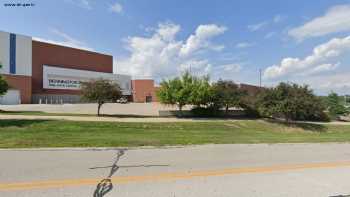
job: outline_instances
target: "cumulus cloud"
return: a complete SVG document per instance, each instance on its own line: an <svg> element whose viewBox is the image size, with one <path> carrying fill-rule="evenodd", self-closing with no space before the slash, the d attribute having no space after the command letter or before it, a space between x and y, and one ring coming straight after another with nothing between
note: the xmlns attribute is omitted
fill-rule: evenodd
<svg viewBox="0 0 350 197"><path fill-rule="evenodd" d="M264 78L271 79L291 75L297 75L301 73L304 74L313 74L333 70L338 67L339 63L337 59L340 55L350 49L350 36L342 38L334 38L329 41L314 48L313 53L303 59L295 58L288 57L283 59L279 65L274 65L267 68L264 72Z"/></svg>
<svg viewBox="0 0 350 197"><path fill-rule="evenodd" d="M349 94L350 88L350 79L349 81L350 72L342 71L344 72L333 73L335 74L329 75L317 75L304 78L304 82L309 85L319 94L327 94L333 91L338 93L341 94Z"/></svg>
<svg viewBox="0 0 350 197"><path fill-rule="evenodd" d="M181 47L180 54L180 55L185 56L192 54L193 52L198 50L202 48L209 48L211 47L216 50L220 50L223 49L223 46L216 46L212 45L209 41L211 38L224 33L226 31L226 27L220 26L214 24L211 24L207 25L202 25L198 26L195 32L195 34L190 35L185 44Z"/></svg>
<svg viewBox="0 0 350 197"><path fill-rule="evenodd" d="M177 75L179 73L185 70L190 70L195 74L199 74L210 73L212 66L207 59L198 57L197 53L200 51L215 50L224 46L212 44L212 38L224 33L226 31L226 27L213 24L203 25L199 25L196 29L194 33L184 40L180 40L176 39L176 36L181 29L179 25L167 22L169 23L160 23L157 28L153 30L153 34L148 37L130 37L125 40L126 48L130 53L130 56L120 59L115 66L119 73L130 74L135 78L152 77L160 79L165 77Z"/></svg>
<svg viewBox="0 0 350 197"><path fill-rule="evenodd" d="M84 42L74 38L63 32L53 28L51 28L50 31L51 32L59 37L60 37L61 40L55 40L33 37L33 40L36 40L41 42L45 42L53 44L66 46L69 47L81 49L85 50L94 51L94 49L90 47Z"/></svg>
<svg viewBox="0 0 350 197"><path fill-rule="evenodd" d="M109 9L111 9L109 10L115 13L119 13L118 14L123 12L123 8L121 4L117 2L115 2L115 3L111 5Z"/></svg>
<svg viewBox="0 0 350 197"><path fill-rule="evenodd" d="M299 41L301 41L307 38L323 36L332 33L350 31L350 5L339 5L330 8L323 16L317 17L306 23L301 26L292 29L288 31L288 35L293 37Z"/></svg>

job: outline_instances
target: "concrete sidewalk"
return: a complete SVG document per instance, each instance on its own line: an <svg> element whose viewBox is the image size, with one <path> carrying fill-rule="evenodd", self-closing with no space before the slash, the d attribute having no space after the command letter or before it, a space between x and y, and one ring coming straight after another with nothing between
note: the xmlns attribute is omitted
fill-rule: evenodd
<svg viewBox="0 0 350 197"><path fill-rule="evenodd" d="M6 111L37 111L51 113L61 113L84 114L91 114L93 115L97 113L97 104L90 103L86 104L33 104L11 105L1 105L0 109ZM154 101L153 103L129 103L125 104L113 103L107 103L103 105L101 109L101 113L109 115L115 115L113 114L124 115L150 116L159 116L159 110L175 110L176 106L163 105ZM184 109L191 109L187 105Z"/></svg>
<svg viewBox="0 0 350 197"><path fill-rule="evenodd" d="M9 120L13 119L30 120L59 120L80 121L87 121L108 122L185 122L200 121L198 122L205 121L216 121L219 119L192 118L171 118L173 117L166 118L161 117L157 118L158 117L130 118L106 117L100 116L102 117L92 116L56 116L34 115L10 115L0 114L0 120ZM233 120L228 120L231 121L235 121Z"/></svg>

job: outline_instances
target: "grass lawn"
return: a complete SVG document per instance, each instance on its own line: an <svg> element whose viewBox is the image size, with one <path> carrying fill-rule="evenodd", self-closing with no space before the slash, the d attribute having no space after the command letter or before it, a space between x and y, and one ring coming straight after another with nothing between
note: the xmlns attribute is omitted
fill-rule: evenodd
<svg viewBox="0 0 350 197"><path fill-rule="evenodd" d="M154 146L215 143L216 144L239 143L266 143L309 142L343 142L350 141L350 126L340 125L297 124L289 126L279 123L274 123L261 120L247 120L206 122L146 123L82 122L50 120L0 120L0 148L39 147L104 147L127 146L143 146L147 145Z"/></svg>

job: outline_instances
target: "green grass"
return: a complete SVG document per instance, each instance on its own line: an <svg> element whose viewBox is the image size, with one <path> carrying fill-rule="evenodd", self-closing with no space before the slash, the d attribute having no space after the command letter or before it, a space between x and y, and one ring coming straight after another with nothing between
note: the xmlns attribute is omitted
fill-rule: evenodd
<svg viewBox="0 0 350 197"><path fill-rule="evenodd" d="M0 120L0 148L46 147L105 147L128 146L155 146L170 145L203 144L212 143L219 144L242 143L277 143L322 142L350 142L350 126L338 125L298 124L289 126L279 123L275 123L259 120L216 121L206 122L160 123L145 123L85 122L46 120Z"/></svg>

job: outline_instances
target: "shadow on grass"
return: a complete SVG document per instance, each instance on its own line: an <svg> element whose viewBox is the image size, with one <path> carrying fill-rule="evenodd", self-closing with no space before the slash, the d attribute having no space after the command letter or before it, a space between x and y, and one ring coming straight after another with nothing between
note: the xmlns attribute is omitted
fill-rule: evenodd
<svg viewBox="0 0 350 197"><path fill-rule="evenodd" d="M50 121L53 121L51 120L28 120L12 119L7 119L5 120L0 120L0 128L11 127L24 127L29 126L33 124L42 123Z"/></svg>
<svg viewBox="0 0 350 197"><path fill-rule="evenodd" d="M297 122L299 123L294 122L290 122L288 123L282 120L272 119L267 119L266 121L270 123L277 124L283 126L295 128L300 128L309 131L322 133L323 132L327 132L327 127L323 125L315 123L303 123Z"/></svg>

